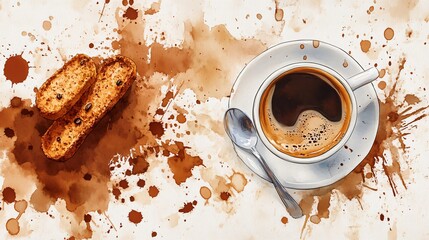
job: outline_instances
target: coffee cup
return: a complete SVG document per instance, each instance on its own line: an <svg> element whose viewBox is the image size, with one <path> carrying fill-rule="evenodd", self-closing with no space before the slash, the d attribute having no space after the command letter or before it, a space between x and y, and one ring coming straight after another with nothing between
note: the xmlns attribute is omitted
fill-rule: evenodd
<svg viewBox="0 0 429 240"><path fill-rule="evenodd" d="M377 79L379 74L376 68L370 68L350 78L346 79L334 70L324 65L308 62L300 62L285 66L277 70L267 77L259 89L254 100L253 109L253 117L256 129L260 139L272 153L285 160L298 163L312 163L321 161L331 156L344 146L354 130L359 112L355 95L353 91Z"/></svg>

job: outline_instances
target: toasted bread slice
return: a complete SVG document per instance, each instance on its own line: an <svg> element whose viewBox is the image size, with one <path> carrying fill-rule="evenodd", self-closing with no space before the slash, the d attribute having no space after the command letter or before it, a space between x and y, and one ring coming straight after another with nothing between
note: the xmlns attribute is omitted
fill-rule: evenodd
<svg viewBox="0 0 429 240"><path fill-rule="evenodd" d="M46 118L54 120L62 116L72 108L81 97L95 81L97 72L96 71L96 66L90 57L83 54L78 54L70 60L44 83L38 91L36 95L36 105L39 109L42 115Z"/></svg>
<svg viewBox="0 0 429 240"><path fill-rule="evenodd" d="M123 56L116 56L103 62L98 74L95 82L71 110L62 117L56 120L42 137L41 142L43 151L48 158L55 160L63 161L73 156L76 151L89 133L102 118L123 96L136 78L136 67L133 61Z"/></svg>

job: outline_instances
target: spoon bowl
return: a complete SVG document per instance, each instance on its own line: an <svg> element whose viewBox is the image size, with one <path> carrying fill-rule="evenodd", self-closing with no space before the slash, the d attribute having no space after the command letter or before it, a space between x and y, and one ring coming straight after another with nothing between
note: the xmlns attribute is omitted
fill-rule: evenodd
<svg viewBox="0 0 429 240"><path fill-rule="evenodd" d="M286 207L287 210L293 218L298 218L302 216L302 210L298 204L282 185L271 169L256 149L258 138L254 125L250 118L243 112L239 109L235 108L230 108L225 114L224 120L224 124L226 132L234 144L239 147L243 149L252 153L259 161L264 169L271 180L280 198Z"/></svg>

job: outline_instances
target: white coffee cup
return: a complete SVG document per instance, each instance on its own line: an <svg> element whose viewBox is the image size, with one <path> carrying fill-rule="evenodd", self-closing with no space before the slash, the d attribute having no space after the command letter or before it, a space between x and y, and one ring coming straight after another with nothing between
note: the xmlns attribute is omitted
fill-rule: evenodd
<svg viewBox="0 0 429 240"><path fill-rule="evenodd" d="M379 75L378 70L374 67L364 71L348 79L346 79L332 69L326 66L320 64L308 62L300 62L284 66L277 70L267 77L259 89L254 100L253 117L254 123L259 137L264 144L272 153L285 160L297 163L312 163L321 161L333 155L344 146L352 134L356 124L357 116L359 114L355 96L353 91L377 79ZM262 95L269 85L281 75L296 68L314 68L323 71L337 79L347 91L351 103L350 120L348 127L340 141L330 149L319 155L311 157L295 157L278 150L269 140L262 129L259 111Z"/></svg>

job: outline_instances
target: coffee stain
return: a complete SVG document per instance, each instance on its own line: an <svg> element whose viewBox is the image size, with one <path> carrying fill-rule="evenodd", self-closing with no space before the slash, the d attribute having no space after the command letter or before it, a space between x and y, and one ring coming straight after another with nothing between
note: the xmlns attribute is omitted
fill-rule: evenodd
<svg viewBox="0 0 429 240"><path fill-rule="evenodd" d="M343 179L329 186L309 191L305 194L300 202L301 207L305 216L305 220L302 228L301 237L306 229L308 220L315 224L319 223L323 218L328 218L330 213L329 207L339 207L337 206L331 206L330 201L335 192L339 192L349 200L355 199L359 202L363 195L365 188L377 192L377 188L369 186L365 183L366 179L375 177L375 172L380 171L376 166L381 164L381 172L386 176L394 197L398 195L398 184L402 185L404 189L408 189L403 175L406 166L401 166L400 159L409 149L404 140L410 133L411 129L415 128L415 123L428 116L426 110L428 106L418 106L422 99L414 95L408 95L409 102L400 100L400 87L406 80L401 75L406 63L406 59L402 58L398 60L398 72L391 80L392 85L388 86L385 82L381 84L383 89L385 100L379 101L380 107L380 118L378 131L373 145L369 153L355 169ZM317 203L317 210L312 216L311 212ZM390 153L392 157L387 159L386 151ZM364 170L368 165L370 169L370 173ZM385 89L390 86L390 90ZM395 143L395 142L399 142L399 146Z"/></svg>
<svg viewBox="0 0 429 240"><path fill-rule="evenodd" d="M389 27L390 28L386 28L384 32L384 36L386 40L390 40L393 39L394 35L394 31L393 29Z"/></svg>
<svg viewBox="0 0 429 240"><path fill-rule="evenodd" d="M367 11L367 14L371 14L374 10L374 6L370 6Z"/></svg>
<svg viewBox="0 0 429 240"><path fill-rule="evenodd" d="M152 15L159 12L160 8L160 2L154 2L150 5L152 6L143 13L146 15Z"/></svg>
<svg viewBox="0 0 429 240"><path fill-rule="evenodd" d="M7 59L5 63L3 71L6 78L6 79L11 81L15 84L23 82L26 80L29 73L29 65L27 61L23 58L21 53L21 55L13 55L8 58Z"/></svg>
<svg viewBox="0 0 429 240"><path fill-rule="evenodd" d="M157 236L157 232L153 231L151 234L152 237L156 237Z"/></svg>
<svg viewBox="0 0 429 240"><path fill-rule="evenodd" d="M150 186L148 190L149 196L153 198L157 197L159 193L159 189L155 186Z"/></svg>
<svg viewBox="0 0 429 240"><path fill-rule="evenodd" d="M379 78L383 78L385 76L386 72L386 70L385 69L381 69L379 72Z"/></svg>
<svg viewBox="0 0 429 240"><path fill-rule="evenodd" d="M199 166L203 165L203 160L198 156L192 156L186 151L189 147L184 146L183 142L174 142L174 144L164 144L164 148L172 154L174 155L168 158L168 163L169 167L173 174L173 177L177 185L185 182L188 178L192 176L192 172L193 168Z"/></svg>
<svg viewBox="0 0 429 240"><path fill-rule="evenodd" d="M15 218L10 218L6 223L6 229L10 235L17 235L20 231L20 227L19 220L27 208L28 204L27 201L23 200L18 200L20 201L16 201L14 205L14 209L18 212L18 216Z"/></svg>
<svg viewBox="0 0 429 240"><path fill-rule="evenodd" d="M360 43L360 45L362 52L367 53L369 50L371 46L371 42L368 40L362 40Z"/></svg>
<svg viewBox="0 0 429 240"><path fill-rule="evenodd" d="M348 63L345 59L343 63L344 64L342 64L344 68L347 68L348 67Z"/></svg>
<svg viewBox="0 0 429 240"><path fill-rule="evenodd" d="M405 101L409 104L407 105L413 105L419 103L421 101L420 98L419 99L416 95L412 94L409 94L405 95L405 99L404 97Z"/></svg>
<svg viewBox="0 0 429 240"><path fill-rule="evenodd" d="M230 179L230 183L231 187L235 189L238 193L242 192L247 184L247 180L244 175L244 174L236 172L235 172L228 178Z"/></svg>
<svg viewBox="0 0 429 240"><path fill-rule="evenodd" d="M288 218L285 216L281 218L281 222L284 224L287 224L288 222Z"/></svg>
<svg viewBox="0 0 429 240"><path fill-rule="evenodd" d="M15 201L16 195L15 190L13 188L7 187L5 188L4 188L2 192L3 200L4 202L9 203L13 203Z"/></svg>
<svg viewBox="0 0 429 240"><path fill-rule="evenodd" d="M45 20L45 22L44 20L42 26L45 31L49 31L52 27L52 25L50 21L49 20Z"/></svg>
<svg viewBox="0 0 429 240"><path fill-rule="evenodd" d="M189 202L185 203L184 204L183 208L179 209L178 212L184 213L188 213L192 211L197 204L197 202L195 199L193 202Z"/></svg>
<svg viewBox="0 0 429 240"><path fill-rule="evenodd" d="M275 11L275 20L278 21L282 21L284 17L284 13L283 9L280 8L276 8Z"/></svg>
<svg viewBox="0 0 429 240"><path fill-rule="evenodd" d="M123 15L123 17L128 19L131 20L136 20L138 17L138 10L131 7L128 7L125 11Z"/></svg>
<svg viewBox="0 0 429 240"><path fill-rule="evenodd" d="M143 217L141 213L141 212L135 210L131 210L128 215L128 217L129 221L135 224L139 224L142 221Z"/></svg>
<svg viewBox="0 0 429 240"><path fill-rule="evenodd" d="M211 198L212 194L211 190L207 187L203 186L200 189L200 193L201 197L205 199L206 201L206 202Z"/></svg>
<svg viewBox="0 0 429 240"><path fill-rule="evenodd" d="M316 40L313 40L313 46L314 48L318 48L320 44L320 41Z"/></svg>

